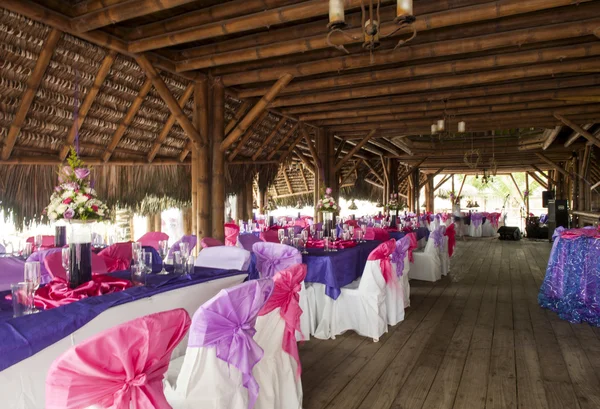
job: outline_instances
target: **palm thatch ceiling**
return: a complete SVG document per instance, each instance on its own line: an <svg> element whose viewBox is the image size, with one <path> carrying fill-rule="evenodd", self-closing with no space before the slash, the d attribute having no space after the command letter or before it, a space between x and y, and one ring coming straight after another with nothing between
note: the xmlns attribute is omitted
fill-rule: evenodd
<svg viewBox="0 0 600 409"><path fill-rule="evenodd" d="M0 136L2 143L1 167L22 164L49 165L63 160L65 149L77 135L81 152L88 162L111 166L139 166L151 173L154 166L179 166L188 164L193 139L170 104L149 78L140 58L154 66L189 123L193 117L192 83L218 78L227 89L225 116L227 173L231 185L260 169L268 176L274 196L301 195L311 190L315 162L308 141L316 143L319 129L335 137L336 158L351 154L338 171L342 188L361 184L360 196L376 196L384 182L383 160L398 160L399 192L408 191L405 173L416 164L424 174L480 172L494 158L499 172L556 170L591 143L590 155L597 157L600 144L600 0L551 0L539 1L503 0L414 0L416 38L395 50L398 40L408 38L412 31L403 29L381 41L381 46L372 53L362 48L360 34L361 0L346 0L346 19L353 35L332 35L332 43L343 44L350 54L332 47L327 40L328 0L2 0L0 7ZM465 120L468 133L442 138L430 134L430 125L443 117L452 131ZM395 1L381 0L382 31L394 30ZM465 163L464 152L476 148L482 160L476 171Z"/></svg>

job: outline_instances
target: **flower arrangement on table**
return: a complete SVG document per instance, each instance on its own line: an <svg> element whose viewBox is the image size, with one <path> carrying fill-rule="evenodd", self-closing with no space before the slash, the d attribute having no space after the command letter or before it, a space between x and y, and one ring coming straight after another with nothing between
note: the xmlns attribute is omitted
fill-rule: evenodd
<svg viewBox="0 0 600 409"><path fill-rule="evenodd" d="M49 204L44 211L51 221L62 220L103 221L109 218L109 209L103 202L97 199L96 192L91 186L90 177L90 170L77 155L72 147L70 153L67 159L67 165L59 166L58 175L58 180L59 184L54 188L55 192L51 195Z"/></svg>
<svg viewBox="0 0 600 409"><path fill-rule="evenodd" d="M332 189L328 187L325 191L324 197L318 201L317 210L323 213L336 213L339 211L339 207L335 200L331 197Z"/></svg>

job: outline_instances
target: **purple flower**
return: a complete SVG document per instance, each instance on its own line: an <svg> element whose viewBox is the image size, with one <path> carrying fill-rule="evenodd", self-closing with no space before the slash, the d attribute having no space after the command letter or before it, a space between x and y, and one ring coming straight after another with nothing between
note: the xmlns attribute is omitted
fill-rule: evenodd
<svg viewBox="0 0 600 409"><path fill-rule="evenodd" d="M54 190L58 193L59 192L61 192L61 190L60 186L55 186Z"/></svg>
<svg viewBox="0 0 600 409"><path fill-rule="evenodd" d="M73 209L69 208L64 212L64 215L63 215L65 219L72 219L74 217L75 213L75 211Z"/></svg>
<svg viewBox="0 0 600 409"><path fill-rule="evenodd" d="M79 179L85 179L90 174L90 170L86 168L78 168L74 170L76 177Z"/></svg>
<svg viewBox="0 0 600 409"><path fill-rule="evenodd" d="M73 191L79 188L79 186L77 183L73 182L69 182L62 185L62 188L66 190L73 190Z"/></svg>
<svg viewBox="0 0 600 409"><path fill-rule="evenodd" d="M329 195L332 193L332 189L328 187L325 192L328 196Z"/></svg>

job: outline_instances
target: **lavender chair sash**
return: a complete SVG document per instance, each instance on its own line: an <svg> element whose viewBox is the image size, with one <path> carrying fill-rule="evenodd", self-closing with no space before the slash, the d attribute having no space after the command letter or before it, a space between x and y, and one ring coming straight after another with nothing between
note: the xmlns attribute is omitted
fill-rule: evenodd
<svg viewBox="0 0 600 409"><path fill-rule="evenodd" d="M254 243L262 242L259 237L258 237L252 233L243 233L245 234L240 234L238 238L238 241L245 250L250 251L252 252Z"/></svg>
<svg viewBox="0 0 600 409"><path fill-rule="evenodd" d="M256 256L256 267L263 278L272 278L277 272L293 265L302 263L302 256L298 250L292 247L286 245L275 243L260 242L253 245L253 252Z"/></svg>
<svg viewBox="0 0 600 409"><path fill-rule="evenodd" d="M398 277L401 277L403 275L404 265L404 261L411 243L410 241L410 237L406 236L396 241L395 249L392 255L392 262L396 264L396 272Z"/></svg>
<svg viewBox="0 0 600 409"><path fill-rule="evenodd" d="M178 241L173 244L169 250L168 257L168 258L172 258L172 255L174 251L179 251L180 249L180 243L184 242L189 244L189 249L190 251L194 249L197 244L197 236L193 235L184 235Z"/></svg>
<svg viewBox="0 0 600 409"><path fill-rule="evenodd" d="M47 269L44 262L45 258L54 253L58 252L62 252L62 248L50 248L50 249L38 251L31 254L27 259L27 261L38 261L40 264L40 271L42 280L41 283L45 284L51 281L53 276Z"/></svg>
<svg viewBox="0 0 600 409"><path fill-rule="evenodd" d="M435 247L439 248L442 246L446 228L444 227L446 226L441 226L431 233L430 238L431 239L433 239Z"/></svg>
<svg viewBox="0 0 600 409"><path fill-rule="evenodd" d="M264 355L264 351L253 338L256 332L255 325L258 314L269 298L273 290L274 284L270 278L249 281L237 286L222 290L214 297L199 308L194 315L192 322L188 347L215 347L217 357L238 369L242 375L243 386L248 389L249 400L248 405L250 409L254 407L259 391L259 386L252 373L254 367Z"/></svg>
<svg viewBox="0 0 600 409"><path fill-rule="evenodd" d="M471 216L471 221L476 228L482 225L484 215L480 213L472 213Z"/></svg>

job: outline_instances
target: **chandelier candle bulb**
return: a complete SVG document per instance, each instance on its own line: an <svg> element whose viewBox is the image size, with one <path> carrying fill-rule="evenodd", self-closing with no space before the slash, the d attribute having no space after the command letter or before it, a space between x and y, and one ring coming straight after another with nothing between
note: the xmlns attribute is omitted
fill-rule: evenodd
<svg viewBox="0 0 600 409"><path fill-rule="evenodd" d="M466 131L466 123L464 121L460 121L458 124L458 132L461 133L465 133Z"/></svg>
<svg viewBox="0 0 600 409"><path fill-rule="evenodd" d="M437 133L438 129L438 128L437 124L432 124L431 127L431 134L434 135Z"/></svg>
<svg viewBox="0 0 600 409"><path fill-rule="evenodd" d="M413 1L411 0L397 0L397 18L401 18L407 16L412 16L413 14Z"/></svg>
<svg viewBox="0 0 600 409"><path fill-rule="evenodd" d="M442 119L437 121L437 130L440 131L444 131L445 127L445 120Z"/></svg>
<svg viewBox="0 0 600 409"><path fill-rule="evenodd" d="M331 29L337 29L345 26L344 4L344 0L329 0L329 22L328 27Z"/></svg>

